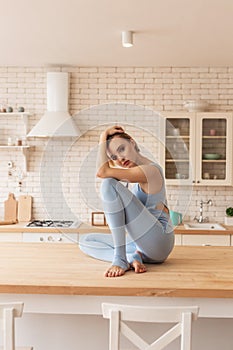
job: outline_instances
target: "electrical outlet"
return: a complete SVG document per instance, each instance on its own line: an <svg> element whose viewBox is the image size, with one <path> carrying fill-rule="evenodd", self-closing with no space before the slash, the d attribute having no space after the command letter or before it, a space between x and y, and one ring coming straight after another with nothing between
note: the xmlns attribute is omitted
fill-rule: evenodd
<svg viewBox="0 0 233 350"><path fill-rule="evenodd" d="M13 162L12 161L8 161L8 169L12 169L13 167Z"/></svg>

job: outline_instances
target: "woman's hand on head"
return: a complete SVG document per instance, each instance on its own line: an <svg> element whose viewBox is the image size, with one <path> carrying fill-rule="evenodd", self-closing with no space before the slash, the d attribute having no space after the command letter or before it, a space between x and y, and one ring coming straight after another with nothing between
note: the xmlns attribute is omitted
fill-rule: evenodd
<svg viewBox="0 0 233 350"><path fill-rule="evenodd" d="M106 141L108 136L114 135L116 133L123 133L124 131L123 127L119 126L114 126L110 127L106 129L102 132L100 136L100 140L101 142L105 142Z"/></svg>

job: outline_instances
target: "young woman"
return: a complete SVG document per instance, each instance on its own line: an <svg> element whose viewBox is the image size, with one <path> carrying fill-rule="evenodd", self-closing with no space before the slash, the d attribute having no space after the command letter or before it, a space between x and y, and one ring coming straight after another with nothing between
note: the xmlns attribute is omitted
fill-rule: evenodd
<svg viewBox="0 0 233 350"><path fill-rule="evenodd" d="M98 157L97 164L97 176L103 179L101 189L101 193L104 211L112 235L98 233L81 236L80 245L81 250L91 256L101 260L112 261L112 264L105 273L105 277L115 277L124 275L127 270L134 269L136 273L142 273L146 271L146 266L142 263L161 263L168 257L174 245L174 237L173 228L169 217L163 173L161 167L156 163L141 154L139 149L133 138L127 134L121 126L114 126L106 129L100 136ZM131 191L121 182L135 183Z"/></svg>

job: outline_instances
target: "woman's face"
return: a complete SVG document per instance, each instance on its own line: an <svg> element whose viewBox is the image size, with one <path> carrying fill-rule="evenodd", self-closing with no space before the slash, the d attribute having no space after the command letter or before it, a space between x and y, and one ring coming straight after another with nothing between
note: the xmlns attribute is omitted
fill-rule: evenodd
<svg viewBox="0 0 233 350"><path fill-rule="evenodd" d="M135 148L135 143L133 139L129 139L129 140L122 138L119 136L115 136L110 142L108 148L107 153L109 157L114 163L115 165L126 168L130 168L136 166L136 161L138 154L138 153Z"/></svg>

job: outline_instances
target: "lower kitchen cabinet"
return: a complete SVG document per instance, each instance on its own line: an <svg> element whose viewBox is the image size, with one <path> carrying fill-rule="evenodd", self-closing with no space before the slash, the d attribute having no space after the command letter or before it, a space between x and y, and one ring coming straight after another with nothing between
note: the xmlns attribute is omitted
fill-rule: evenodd
<svg viewBox="0 0 233 350"><path fill-rule="evenodd" d="M78 243L78 234L76 233L61 234L49 233L28 233L30 232L6 233L2 232L0 235L0 242L36 242L65 243ZM233 235L216 235L194 234L175 234L175 245L184 245L203 246L207 245L218 246L233 246Z"/></svg>
<svg viewBox="0 0 233 350"><path fill-rule="evenodd" d="M175 234L175 245L182 245L182 235L180 234Z"/></svg>
<svg viewBox="0 0 233 350"><path fill-rule="evenodd" d="M22 233L0 233L0 242L22 242Z"/></svg>
<svg viewBox="0 0 233 350"><path fill-rule="evenodd" d="M209 235L190 234L186 235L182 235L182 245L186 245L205 246L209 246L207 245L214 246L230 246L231 244L231 235Z"/></svg>
<svg viewBox="0 0 233 350"><path fill-rule="evenodd" d="M40 233L24 232L20 232L18 233L0 233L0 242L36 242L41 243L39 242L58 243L78 243L78 234L76 233L66 233L68 234L61 233L63 234L57 233L46 233L44 232Z"/></svg>

